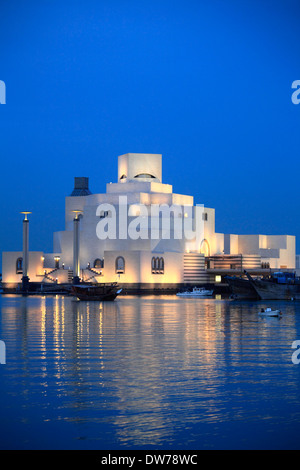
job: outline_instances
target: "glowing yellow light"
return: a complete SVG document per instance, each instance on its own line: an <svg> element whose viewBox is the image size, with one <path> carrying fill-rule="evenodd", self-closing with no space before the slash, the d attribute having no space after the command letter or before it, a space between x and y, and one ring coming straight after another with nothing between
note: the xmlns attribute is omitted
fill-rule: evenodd
<svg viewBox="0 0 300 470"><path fill-rule="evenodd" d="M23 211L19 213L26 215L25 216L25 220L28 220L28 217L27 216L33 212L25 211Z"/></svg>
<svg viewBox="0 0 300 470"><path fill-rule="evenodd" d="M79 214L82 214L83 211L81 210L72 210L71 213L72 211L75 215L75 216L76 221L79 217Z"/></svg>

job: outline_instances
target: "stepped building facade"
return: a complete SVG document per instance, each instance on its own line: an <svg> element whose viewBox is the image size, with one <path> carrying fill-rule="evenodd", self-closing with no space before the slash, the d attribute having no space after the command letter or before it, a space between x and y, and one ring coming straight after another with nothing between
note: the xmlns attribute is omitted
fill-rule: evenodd
<svg viewBox="0 0 300 470"><path fill-rule="evenodd" d="M117 282L125 287L142 289L177 288L187 284L194 285L223 282L226 274L240 274L246 269L253 273L262 274L274 269L295 269L295 237L288 235L244 235L215 233L215 210L195 203L192 196L174 193L172 185L162 183L162 156L157 154L129 154L118 156L118 178L116 183L107 183L105 194L91 194L88 177L76 177L74 191L65 199L65 229L54 233L53 253L26 251L26 246L19 252L3 252L2 280L4 288L14 288L21 284L25 269L31 283L52 284L71 283L78 279L90 282ZM23 265L26 256L26 269Z"/></svg>

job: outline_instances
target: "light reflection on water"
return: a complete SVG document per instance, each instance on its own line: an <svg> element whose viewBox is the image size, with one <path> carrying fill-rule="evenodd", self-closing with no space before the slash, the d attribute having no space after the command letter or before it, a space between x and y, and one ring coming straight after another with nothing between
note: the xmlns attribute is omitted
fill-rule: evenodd
<svg viewBox="0 0 300 470"><path fill-rule="evenodd" d="M36 297L2 296L0 339L6 342L7 364L0 366L1 388L1 448L10 448L185 449L220 448L297 448L300 425L300 367L291 362L293 340L300 339L299 303L276 303L284 313L282 319L259 317L258 312L264 303L238 302L207 299L179 299L174 296L150 297L120 297L114 302L79 302L67 297Z"/></svg>

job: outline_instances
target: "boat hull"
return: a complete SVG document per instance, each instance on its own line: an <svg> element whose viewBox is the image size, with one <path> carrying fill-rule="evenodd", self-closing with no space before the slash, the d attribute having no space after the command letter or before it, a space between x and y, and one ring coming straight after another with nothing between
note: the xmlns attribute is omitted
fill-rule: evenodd
<svg viewBox="0 0 300 470"><path fill-rule="evenodd" d="M265 280L253 280L252 284L257 293L262 300L289 300L297 298L300 294L300 285L286 284L279 284L275 283Z"/></svg>
<svg viewBox="0 0 300 470"><path fill-rule="evenodd" d="M248 279L246 279L235 277L231 277L227 276L226 280L230 287L232 292L233 296L238 299L249 300L257 300L260 298L259 297L254 287L253 287Z"/></svg>
<svg viewBox="0 0 300 470"><path fill-rule="evenodd" d="M109 285L105 284L101 284L96 286L92 285L78 285L72 286L72 290L71 293L81 301L113 301L120 293L122 289L118 289L117 284L111 284Z"/></svg>
<svg viewBox="0 0 300 470"><path fill-rule="evenodd" d="M196 294L189 293L191 294L187 293L177 293L176 295L180 297L192 297L194 298L199 297L197 298L211 296L213 295L213 292L210 293Z"/></svg>
<svg viewBox="0 0 300 470"><path fill-rule="evenodd" d="M212 296L214 291L213 290L204 288L205 287L200 288L194 287L192 291L177 292L179 293L175 294L180 297L201 297Z"/></svg>
<svg viewBox="0 0 300 470"><path fill-rule="evenodd" d="M267 317L279 317L281 314L282 313L278 310L274 311L267 312L269 311L262 312L259 312L259 315Z"/></svg>

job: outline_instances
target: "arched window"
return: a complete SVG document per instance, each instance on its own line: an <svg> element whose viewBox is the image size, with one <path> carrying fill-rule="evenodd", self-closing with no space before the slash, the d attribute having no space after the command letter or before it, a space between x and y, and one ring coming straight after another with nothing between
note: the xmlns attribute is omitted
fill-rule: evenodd
<svg viewBox="0 0 300 470"><path fill-rule="evenodd" d="M164 274L164 258L154 257L152 257L151 264L152 274Z"/></svg>
<svg viewBox="0 0 300 470"><path fill-rule="evenodd" d="M211 256L210 255L210 247L208 241L205 239L203 239L200 246L200 253L204 254L207 257Z"/></svg>
<svg viewBox="0 0 300 470"><path fill-rule="evenodd" d="M161 257L159 260L159 270L160 274L163 274L164 272L164 258Z"/></svg>
<svg viewBox="0 0 300 470"><path fill-rule="evenodd" d="M104 266L104 260L102 259L96 258L98 259L95 259L93 266L96 269L102 269Z"/></svg>
<svg viewBox="0 0 300 470"><path fill-rule="evenodd" d="M144 178L155 179L155 175L154 177L153 175L146 173L142 174L139 174L134 177L135 178Z"/></svg>
<svg viewBox="0 0 300 470"><path fill-rule="evenodd" d="M23 274L23 258L21 257L17 259L16 264L16 274Z"/></svg>
<svg viewBox="0 0 300 470"><path fill-rule="evenodd" d="M156 272L156 258L154 257L152 257L151 266L152 270L152 274L155 274Z"/></svg>
<svg viewBox="0 0 300 470"><path fill-rule="evenodd" d="M125 272L125 261L123 257L122 256L118 256L116 259L115 265L115 269L117 274L124 274Z"/></svg>

